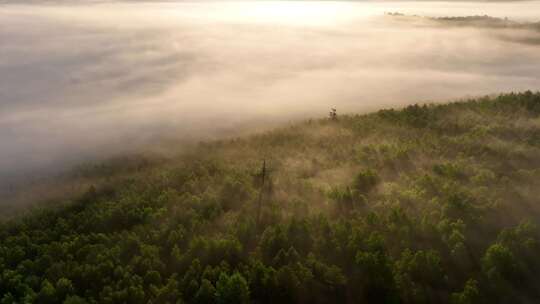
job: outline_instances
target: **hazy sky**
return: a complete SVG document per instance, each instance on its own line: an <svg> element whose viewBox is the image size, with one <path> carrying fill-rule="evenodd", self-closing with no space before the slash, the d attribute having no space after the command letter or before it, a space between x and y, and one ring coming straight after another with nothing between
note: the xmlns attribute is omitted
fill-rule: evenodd
<svg viewBox="0 0 540 304"><path fill-rule="evenodd" d="M275 122L310 116L323 117L329 108L335 106L339 112L364 111L414 102L441 101L465 96L540 88L540 31L459 27L444 27L424 22L400 22L382 15L386 10L430 16L459 16L483 14L523 21L540 21L540 1L488 3L460 2L268 2L107 3L87 5L0 4L0 171L0 177L15 171L26 172L55 163L131 148L162 136L182 138L207 136L257 121Z"/></svg>

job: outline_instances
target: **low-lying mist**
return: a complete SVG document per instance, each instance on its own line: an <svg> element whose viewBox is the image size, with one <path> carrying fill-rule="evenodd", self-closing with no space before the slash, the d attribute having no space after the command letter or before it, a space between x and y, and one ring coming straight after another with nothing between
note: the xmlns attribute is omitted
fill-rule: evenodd
<svg viewBox="0 0 540 304"><path fill-rule="evenodd" d="M420 22L401 22L383 14L388 10L427 16L447 16L488 15L520 21L537 21L533 12L540 12L540 1L521 2L475 4L444 2L420 3L292 2L200 2L65 4L0 4L0 184L20 175L29 176L42 169L58 168L81 160L141 149L151 149L163 139L195 140L244 132L298 118L323 116L332 107L337 107L338 112L360 112L417 102L444 101L465 96L540 88L540 31L527 28L457 27Z"/></svg>

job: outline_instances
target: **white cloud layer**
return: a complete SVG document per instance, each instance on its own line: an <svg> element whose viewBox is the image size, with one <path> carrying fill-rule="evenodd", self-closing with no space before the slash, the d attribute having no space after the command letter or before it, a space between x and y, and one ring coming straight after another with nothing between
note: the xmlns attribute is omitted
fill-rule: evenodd
<svg viewBox="0 0 540 304"><path fill-rule="evenodd" d="M208 136L237 124L260 120L274 122L300 117L323 115L334 105L341 111L364 111L419 101L446 100L464 96L540 88L540 33L532 30L449 27L395 22L381 15L386 11L435 16L487 14L519 20L540 20L540 1L486 4L442 2L366 3L342 2L242 2L117 3L36 5L0 4L0 166L2 173L25 172L66 161L131 149L161 136L190 137Z"/></svg>

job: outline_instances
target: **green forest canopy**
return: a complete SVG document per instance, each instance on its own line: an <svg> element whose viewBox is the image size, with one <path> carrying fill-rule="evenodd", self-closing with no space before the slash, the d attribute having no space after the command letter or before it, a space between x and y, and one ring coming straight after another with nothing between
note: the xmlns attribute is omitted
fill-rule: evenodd
<svg viewBox="0 0 540 304"><path fill-rule="evenodd" d="M204 143L171 161L135 166L130 162L81 169L81 174L95 181L82 195L44 207L0 224L0 303L341 303L530 303L540 301L540 250L538 225L540 217L540 93L526 92L473 99L442 105L412 105L400 110L388 109L365 115L340 115L335 119L312 120L253 136ZM262 186L260 172L263 158L267 165L266 183ZM260 223L256 223L259 196L261 204Z"/></svg>

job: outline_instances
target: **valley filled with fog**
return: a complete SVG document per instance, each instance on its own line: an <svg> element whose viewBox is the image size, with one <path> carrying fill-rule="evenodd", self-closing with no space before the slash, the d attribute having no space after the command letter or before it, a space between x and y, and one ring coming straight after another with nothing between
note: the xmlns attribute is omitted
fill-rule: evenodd
<svg viewBox="0 0 540 304"><path fill-rule="evenodd" d="M0 179L9 180L15 176L32 174L39 170L71 164L84 160L148 148L164 139L196 140L246 132L297 119L324 116L332 106L340 112L363 112L418 102L441 102L463 97L540 88L540 29L532 27L455 26L437 23L425 18L399 20L384 13L392 12L429 17L487 15L523 23L540 21L540 1L471 3L457 2L254 2L104 2L87 4L55 2L48 4L0 2L0 58Z"/></svg>

